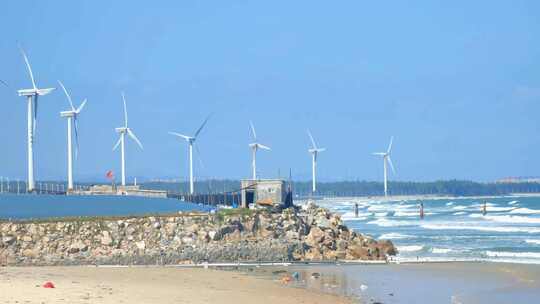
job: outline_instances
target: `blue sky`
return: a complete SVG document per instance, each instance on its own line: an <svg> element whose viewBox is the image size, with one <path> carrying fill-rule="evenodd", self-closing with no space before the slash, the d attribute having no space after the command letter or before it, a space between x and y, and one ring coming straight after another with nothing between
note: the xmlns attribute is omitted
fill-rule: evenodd
<svg viewBox="0 0 540 304"><path fill-rule="evenodd" d="M208 113L215 113L198 141L204 166L196 162L196 176L243 178L250 174L248 119L253 119L261 142L272 146L273 152L260 152L257 163L262 177L274 177L292 168L296 178L308 178L311 170L306 128L310 128L321 146L329 149L320 155L319 167L321 180L352 178L375 180L382 179L382 161L369 153L386 149L390 136L395 136L393 159L398 173L390 179L407 180L461 179L492 180L500 177L539 175L540 49L540 4L536 1L360 1L212 1L10 1L3 4L1 15L0 77L15 89L31 87L16 41L27 49L39 87L57 86L56 81L61 79L78 102L88 97L88 105L80 117L81 149L74 176L81 178L101 176L109 169L119 172L119 153L111 151L117 137L113 129L122 125L121 91L126 91L130 125L146 147L142 152L130 141L127 152L128 176L175 177L187 176L187 146L166 132L193 133ZM36 173L38 179L66 178L66 121L58 113L68 107L62 91L41 98L36 147ZM26 108L23 98L0 86L0 115L2 151L0 176L26 177Z"/></svg>

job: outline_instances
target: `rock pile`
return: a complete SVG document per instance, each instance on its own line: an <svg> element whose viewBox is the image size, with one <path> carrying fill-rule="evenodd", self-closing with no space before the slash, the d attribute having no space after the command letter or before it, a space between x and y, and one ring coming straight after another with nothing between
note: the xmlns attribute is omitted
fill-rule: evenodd
<svg viewBox="0 0 540 304"><path fill-rule="evenodd" d="M303 210L286 209L278 213L259 210L228 210L214 214L180 214L176 215L123 218L96 218L35 222L0 222L0 264L9 265L71 265L94 264L168 264L208 262L227 262L250 261L254 262L362 260L384 260L387 256L396 254L396 250L390 241L378 241L350 230L345 226L339 216L313 205Z"/></svg>

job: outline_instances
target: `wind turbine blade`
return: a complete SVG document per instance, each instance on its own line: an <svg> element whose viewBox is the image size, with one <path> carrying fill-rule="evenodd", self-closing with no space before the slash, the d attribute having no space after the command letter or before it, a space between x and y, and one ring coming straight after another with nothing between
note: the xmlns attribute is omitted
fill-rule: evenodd
<svg viewBox="0 0 540 304"><path fill-rule="evenodd" d="M187 140L191 139L190 138L189 136L185 135L175 132L167 132L171 135L177 136L183 138Z"/></svg>
<svg viewBox="0 0 540 304"><path fill-rule="evenodd" d="M267 150L271 150L271 148L267 146L261 144L257 144L258 148L264 149Z"/></svg>
<svg viewBox="0 0 540 304"><path fill-rule="evenodd" d="M127 108L126 103L125 96L124 92L121 93L122 95L124 110L125 126L127 129L128 125L128 121Z"/></svg>
<svg viewBox="0 0 540 304"><path fill-rule="evenodd" d="M317 146L313 137L309 129L308 128L307 132L310 138L312 145L313 149L317 149Z"/></svg>
<svg viewBox="0 0 540 304"><path fill-rule="evenodd" d="M389 163L393 173L396 174L396 172L392 162L390 156L387 156L388 163Z"/></svg>
<svg viewBox="0 0 540 304"><path fill-rule="evenodd" d="M120 145L121 141L121 135L118 140L112 150L114 150L112 151L116 150L119 145Z"/></svg>
<svg viewBox="0 0 540 304"><path fill-rule="evenodd" d="M392 136L387 150L387 154L390 154L393 142L393 136Z"/></svg>
<svg viewBox="0 0 540 304"><path fill-rule="evenodd" d="M79 114L81 112L85 105L87 101L87 99L84 99L84 100L78 108L77 107L76 113Z"/></svg>
<svg viewBox="0 0 540 304"><path fill-rule="evenodd" d="M202 130L210 118L211 115L208 115L204 122L202 124L197 131L196 131L194 136L193 137L197 138L199 134Z"/></svg>
<svg viewBox="0 0 540 304"><path fill-rule="evenodd" d="M19 48L24 58L32 83L34 89L38 89L37 88L32 70L27 56L24 50L20 44L19 43Z"/></svg>
<svg viewBox="0 0 540 304"><path fill-rule="evenodd" d="M326 151L326 148L319 148L318 147L317 152L322 152Z"/></svg>
<svg viewBox="0 0 540 304"><path fill-rule="evenodd" d="M372 155L383 156L387 154L383 152L375 152L377 153L372 153Z"/></svg>
<svg viewBox="0 0 540 304"><path fill-rule="evenodd" d="M205 170L206 170L204 163L202 159L201 153L198 147L198 145L194 145L195 147L196 152L199 163L201 167Z"/></svg>
<svg viewBox="0 0 540 304"><path fill-rule="evenodd" d="M79 148L79 144L78 127L78 119L76 114L73 118L74 120L74 124L75 142L76 143L75 150L75 158L78 159Z"/></svg>
<svg viewBox="0 0 540 304"><path fill-rule="evenodd" d="M139 140L131 130L132 129L127 129L128 135L138 144L141 149L143 149L143 147L140 141Z"/></svg>
<svg viewBox="0 0 540 304"><path fill-rule="evenodd" d="M255 142L257 139L257 138L254 126L251 120L249 122L250 124L250 128Z"/></svg>
<svg viewBox="0 0 540 304"><path fill-rule="evenodd" d="M66 95L72 110L73 111L75 111L75 108L73 104L72 99L70 95L67 90L63 84L59 79L58 82L62 88L65 94Z"/></svg>

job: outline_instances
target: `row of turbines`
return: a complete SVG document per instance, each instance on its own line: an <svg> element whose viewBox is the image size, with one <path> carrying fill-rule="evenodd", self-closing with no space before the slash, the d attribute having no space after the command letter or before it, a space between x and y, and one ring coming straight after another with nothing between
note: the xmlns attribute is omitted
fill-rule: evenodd
<svg viewBox="0 0 540 304"><path fill-rule="evenodd" d="M32 85L31 89L21 89L17 91L19 96L26 97L27 101L27 133L28 171L27 192L35 192L34 163L34 157L33 146L36 132L38 108L38 98L49 94L57 88L38 88L28 57L23 48L19 46L20 51L24 59ZM77 159L79 147L78 117L88 101L84 99L76 108L68 91L62 82L58 81L69 103L70 109L60 112L60 116L67 119L67 144L68 192L74 190L73 175L73 133L75 133L75 156ZM123 103L124 117L124 125L114 129L120 136L113 148L113 151L120 147L121 159L121 185L126 187L126 171L125 150L126 135L130 138L143 150L142 144L128 124L128 115L125 95L122 91L121 95ZM191 137L174 131L168 133L184 140L188 143L189 163L189 174L190 194L194 194L193 151L196 140L211 116L209 115ZM250 120L249 125L253 142L249 144L252 154L252 179L257 180L256 158L258 150L272 150L269 146L261 144L258 140L254 125ZM311 132L307 130L308 135L312 145L308 150L312 157L312 191L316 193L316 180L318 154L327 150L318 146ZM388 196L388 165L396 173L390 156L393 142L393 136L386 152L377 152L372 154L382 157L384 173L384 195ZM5 86L9 87L4 81L0 80Z"/></svg>

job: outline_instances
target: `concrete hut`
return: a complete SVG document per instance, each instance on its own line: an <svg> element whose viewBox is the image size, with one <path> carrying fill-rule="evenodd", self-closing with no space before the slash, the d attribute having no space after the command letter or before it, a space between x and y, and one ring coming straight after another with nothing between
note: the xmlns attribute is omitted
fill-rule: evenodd
<svg viewBox="0 0 540 304"><path fill-rule="evenodd" d="M285 181L280 179L260 179L256 180L248 179L241 181L241 208L248 208L250 204L255 204L267 206L273 206L285 203L287 191Z"/></svg>

